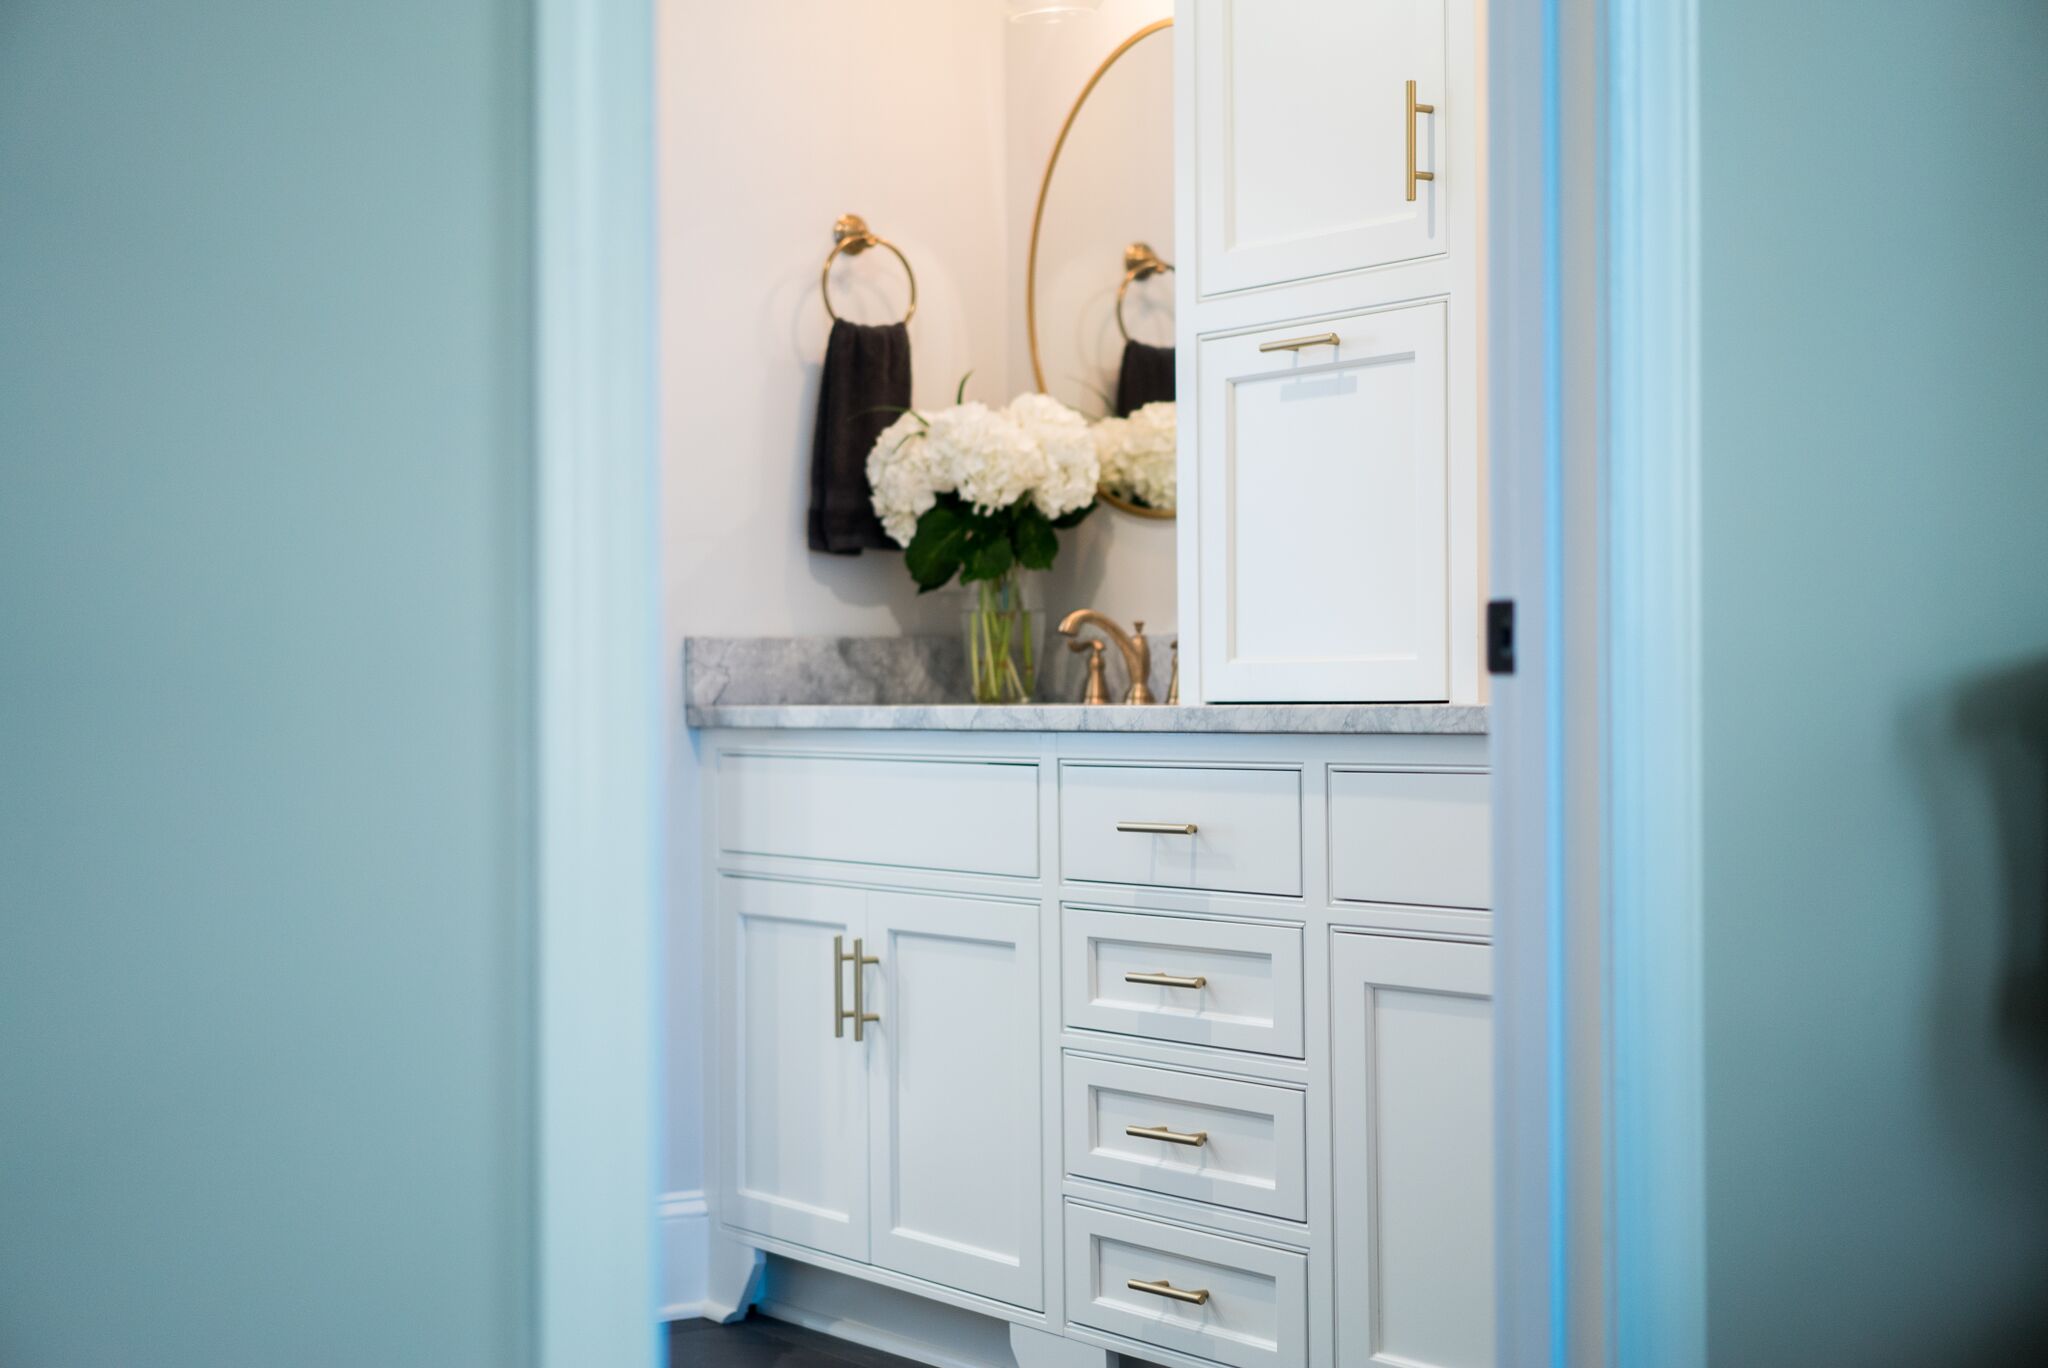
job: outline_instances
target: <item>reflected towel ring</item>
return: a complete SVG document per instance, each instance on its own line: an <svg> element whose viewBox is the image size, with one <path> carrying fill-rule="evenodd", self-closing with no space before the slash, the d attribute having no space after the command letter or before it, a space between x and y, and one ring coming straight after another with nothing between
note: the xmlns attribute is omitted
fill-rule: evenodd
<svg viewBox="0 0 2048 1368"><path fill-rule="evenodd" d="M1155 275L1175 271L1173 265L1163 260L1148 243L1134 242L1127 246L1124 253L1125 273L1116 295L1115 308L1115 322L1121 335L1127 343L1132 340L1125 323L1123 314L1126 294L1132 283L1145 280Z"/></svg>
<svg viewBox="0 0 2048 1368"><path fill-rule="evenodd" d="M833 230L835 245L826 257L821 273L821 291L827 313L835 321L841 321L830 299L830 271L833 263L840 254L857 255L871 247L880 246L893 254L902 265L909 283L909 304L902 321L907 324L915 314L917 303L917 285L914 273L905 255L895 244L874 234L861 216L854 214L844 214L836 221Z"/></svg>

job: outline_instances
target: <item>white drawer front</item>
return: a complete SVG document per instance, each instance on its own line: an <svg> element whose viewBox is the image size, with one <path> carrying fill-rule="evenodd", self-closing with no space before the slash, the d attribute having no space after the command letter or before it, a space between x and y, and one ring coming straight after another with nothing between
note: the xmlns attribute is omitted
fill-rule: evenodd
<svg viewBox="0 0 2048 1368"><path fill-rule="evenodd" d="M1296 927L1069 908L1063 914L1063 989L1066 1023L1073 1027L1298 1058L1303 1054L1302 932Z"/></svg>
<svg viewBox="0 0 2048 1368"><path fill-rule="evenodd" d="M1067 763L1061 766L1061 838L1064 875L1070 880L1298 897L1301 891L1301 772L1293 768L1207 768Z"/></svg>
<svg viewBox="0 0 2048 1368"><path fill-rule="evenodd" d="M1490 908L1490 779L1486 774L1431 772L1332 770L1329 777L1331 895L1339 900L1482 909Z"/></svg>
<svg viewBox="0 0 2048 1368"><path fill-rule="evenodd" d="M1305 1104L1302 1091L1073 1055L1065 1059L1065 1151L1067 1171L1074 1175L1296 1221L1306 1220Z"/></svg>
<svg viewBox="0 0 2048 1368"><path fill-rule="evenodd" d="M1073 1323L1241 1368L1296 1368L1306 1362L1307 1316L1306 1261L1304 1255L1071 1203L1066 1209L1066 1269L1068 1318ZM1131 1288L1132 1282L1166 1285L1184 1292L1207 1292L1201 1305Z"/></svg>
<svg viewBox="0 0 2048 1368"><path fill-rule="evenodd" d="M1038 874L1038 767L1030 763L766 753L727 752L719 756L717 825L721 852L1022 877Z"/></svg>

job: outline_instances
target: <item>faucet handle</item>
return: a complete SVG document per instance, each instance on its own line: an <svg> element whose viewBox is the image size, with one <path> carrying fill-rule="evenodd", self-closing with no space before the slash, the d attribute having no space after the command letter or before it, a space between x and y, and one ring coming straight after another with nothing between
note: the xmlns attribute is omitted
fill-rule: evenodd
<svg viewBox="0 0 2048 1368"><path fill-rule="evenodd" d="M1108 705L1111 700L1106 680L1104 658L1105 644L1101 639L1069 640L1068 649L1075 652L1084 652L1088 654L1088 674L1083 703L1088 706Z"/></svg>

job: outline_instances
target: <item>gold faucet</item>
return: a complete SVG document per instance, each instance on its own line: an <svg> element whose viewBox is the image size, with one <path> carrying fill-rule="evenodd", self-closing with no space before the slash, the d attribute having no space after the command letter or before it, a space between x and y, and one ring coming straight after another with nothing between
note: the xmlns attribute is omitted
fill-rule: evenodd
<svg viewBox="0 0 2048 1368"><path fill-rule="evenodd" d="M1083 627L1092 623L1113 640L1125 659L1130 685L1122 701L1128 705L1150 705L1157 701L1149 687L1150 647L1144 633L1142 620L1134 622L1135 633L1128 634L1111 619L1096 610L1082 609L1071 613L1060 623L1059 632L1071 638Z"/></svg>

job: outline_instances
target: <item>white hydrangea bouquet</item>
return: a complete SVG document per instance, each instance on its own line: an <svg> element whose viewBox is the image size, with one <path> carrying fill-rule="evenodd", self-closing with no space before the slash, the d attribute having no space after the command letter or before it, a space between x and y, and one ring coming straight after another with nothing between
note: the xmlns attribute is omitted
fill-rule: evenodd
<svg viewBox="0 0 2048 1368"><path fill-rule="evenodd" d="M1127 417L1107 417L1093 425L1104 489L1144 508L1169 512L1177 506L1177 410L1173 400L1146 404Z"/></svg>
<svg viewBox="0 0 2048 1368"><path fill-rule="evenodd" d="M952 408L928 413L905 411L877 440L866 461L874 508L890 537L905 548L905 565L922 593L937 590L956 579L976 592L965 624L974 699L984 703L1029 701L1033 697L1044 626L1042 613L1025 603L1024 572L1050 569L1058 552L1058 531L1076 526L1093 508L1101 470L1096 440L1085 417L1045 394L1025 393L1000 410L964 400L965 378Z"/></svg>

